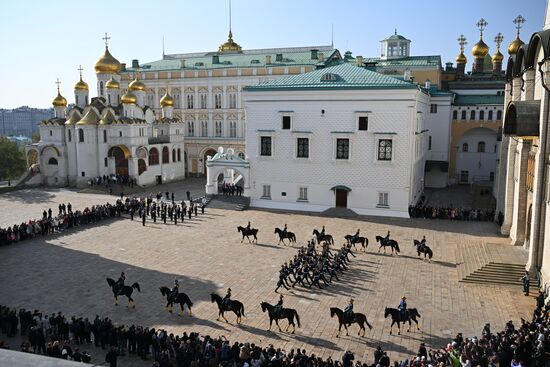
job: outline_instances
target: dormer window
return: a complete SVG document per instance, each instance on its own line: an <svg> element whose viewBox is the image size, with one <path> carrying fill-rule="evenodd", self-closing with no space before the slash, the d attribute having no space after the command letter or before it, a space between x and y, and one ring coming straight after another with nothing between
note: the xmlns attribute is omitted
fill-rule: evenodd
<svg viewBox="0 0 550 367"><path fill-rule="evenodd" d="M321 77L321 81L337 81L338 79L338 75L336 74L330 73L326 73Z"/></svg>

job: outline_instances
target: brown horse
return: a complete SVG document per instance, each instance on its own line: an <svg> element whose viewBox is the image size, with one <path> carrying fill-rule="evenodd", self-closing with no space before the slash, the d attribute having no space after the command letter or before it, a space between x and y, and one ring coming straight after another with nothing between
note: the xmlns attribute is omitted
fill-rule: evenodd
<svg viewBox="0 0 550 367"><path fill-rule="evenodd" d="M346 331L346 335L349 335L348 330L344 316L344 312L338 308L331 307L330 309L331 317L337 315L339 323L338 332L336 336L338 338L343 325ZM364 337L366 329L365 328L365 324L372 330L372 326L369 324L365 315L361 313L354 313L355 319L353 322L358 324L360 328L358 335L359 335ZM363 331L362 336L361 334L361 330Z"/></svg>
<svg viewBox="0 0 550 367"><path fill-rule="evenodd" d="M299 316L295 309L287 308L282 308L280 314L276 314L275 310L275 306L272 305L266 302L262 302L261 305L262 311L264 312L268 311L270 322L269 330L271 329L272 323L274 320L281 333L282 331L280 326L278 323L278 319L287 319L288 325L285 331L289 331L288 330L291 325L293 327L292 334L294 334L296 327L294 321L295 317L299 328L300 326L301 328Z"/></svg>

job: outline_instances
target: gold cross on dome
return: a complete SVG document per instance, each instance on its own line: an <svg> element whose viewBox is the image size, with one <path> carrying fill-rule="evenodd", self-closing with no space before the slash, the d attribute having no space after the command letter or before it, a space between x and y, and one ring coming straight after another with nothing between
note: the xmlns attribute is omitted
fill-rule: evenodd
<svg viewBox="0 0 550 367"><path fill-rule="evenodd" d="M483 34L483 30L485 29L488 24L488 22L482 18L476 23L476 25L481 32L481 36Z"/></svg>
<svg viewBox="0 0 550 367"><path fill-rule="evenodd" d="M465 36L462 33L459 38L457 40L460 46L461 53L462 52L464 51L464 47L467 43Z"/></svg>
<svg viewBox="0 0 550 367"><path fill-rule="evenodd" d="M58 93L60 89L60 85L61 83L60 81L58 77L55 83L57 85Z"/></svg>
<svg viewBox="0 0 550 367"><path fill-rule="evenodd" d="M494 39L494 43L495 42L497 46L497 50L501 49L500 48L500 46L504 38L502 34L501 35L500 31Z"/></svg>
<svg viewBox="0 0 550 367"><path fill-rule="evenodd" d="M520 15L518 15L513 21L514 25L515 24L517 35L519 35L520 30L522 27L523 23L527 22L526 21L526 19Z"/></svg>
<svg viewBox="0 0 550 367"><path fill-rule="evenodd" d="M109 37L107 32L105 32L105 36L102 39L104 40L106 48L107 46L108 48L108 42L110 39L110 37Z"/></svg>
<svg viewBox="0 0 550 367"><path fill-rule="evenodd" d="M80 64L78 69L77 69L80 73L80 77L82 80L82 71L84 70Z"/></svg>

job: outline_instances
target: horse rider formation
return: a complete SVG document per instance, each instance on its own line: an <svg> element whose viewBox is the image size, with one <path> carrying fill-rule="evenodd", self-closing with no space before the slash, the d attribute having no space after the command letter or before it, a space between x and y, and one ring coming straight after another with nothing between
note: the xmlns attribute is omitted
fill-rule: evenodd
<svg viewBox="0 0 550 367"><path fill-rule="evenodd" d="M355 256L351 251L351 247L360 244L366 252L368 244L368 238L360 236L360 229L353 235L345 235L346 243L333 255L329 246L334 244L334 237L326 233L324 225L320 231L313 229L314 239L308 241L307 246L300 248L292 260L283 264L280 269L279 278L275 292L276 294L281 286L288 290L298 283L305 287L310 288L314 285L322 289L321 281L327 287L335 277L339 281L338 272L342 273L347 270L350 260L349 255ZM364 314L354 312L354 301L351 297L347 306L342 310L338 308L330 308L331 317L337 316L339 323L337 338L343 326L348 336L348 327L355 323L359 326L358 335L365 336L366 327L372 328ZM270 320L269 331L274 320L280 332L282 331L277 320L286 319L288 323L286 331L292 326L294 334L297 325L301 327L298 312L294 309L283 307L284 296L280 294L278 302L274 306L264 301L260 305L263 312L267 312ZM412 320L416 323L417 330L420 330L417 319L421 317L416 308L407 308L406 296L403 296L397 308L385 308L385 318L391 316L390 334L392 334L393 327L396 323L400 335L400 324L408 322L410 330ZM218 321L222 318L228 322L224 312L233 312L236 316L236 321L239 325L245 316L244 305L239 301L231 299L232 291L230 287L223 298L217 294L211 292L211 302L218 304ZM176 279L172 288L163 286L159 288L162 295L167 301L165 308L172 314L173 304L180 304L180 315L184 315L184 306L188 307L189 315L193 317L192 310L193 303L185 293L179 291L179 283ZM141 293L140 285L136 282L130 286L124 285L126 278L123 271L117 281L107 277L108 283L112 290L115 300L115 305L118 305L118 296L126 296L128 300L128 307L135 308L135 302L132 297L134 289ZM390 247L393 253L400 253L398 242L390 238L390 230L385 237L376 236L376 241L380 244L378 252L383 248ZM419 257L424 253L424 259L431 260L433 254L424 235L421 241L415 240L413 242ZM296 243L296 235L288 231L286 223L283 229L275 228L274 233L278 234L280 243L286 244L283 240L288 240L289 244ZM251 242L250 235L257 244L257 237L258 229L252 228L250 220L245 228L240 226L236 229L242 234L241 244L245 237ZM320 252L316 248L316 243L322 246Z"/></svg>

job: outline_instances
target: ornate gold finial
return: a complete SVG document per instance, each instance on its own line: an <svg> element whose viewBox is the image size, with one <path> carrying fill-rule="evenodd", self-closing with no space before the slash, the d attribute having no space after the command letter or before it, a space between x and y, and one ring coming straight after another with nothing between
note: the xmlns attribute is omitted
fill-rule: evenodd
<svg viewBox="0 0 550 367"><path fill-rule="evenodd" d="M519 48L525 43L520 39L520 30L522 27L523 23L525 23L526 19L520 15L519 15L512 21L515 25L516 31L516 38L509 44L508 48L508 52L510 55L514 55L518 52Z"/></svg>
<svg viewBox="0 0 550 367"><path fill-rule="evenodd" d="M466 44L467 46L467 42L465 37L462 33L458 39L457 38L458 43L460 46L460 54L456 57L455 61L456 59L457 64L466 64L467 60L466 56L464 54L464 49Z"/></svg>
<svg viewBox="0 0 550 367"><path fill-rule="evenodd" d="M61 83L58 77L56 81L56 82L58 94L57 95L53 100L52 103L54 107L66 107L67 105L67 101L60 93L60 85Z"/></svg>
<svg viewBox="0 0 550 367"><path fill-rule="evenodd" d="M497 51L500 51L500 46L502 42L504 39L503 35L499 32L497 35L496 37L495 35L494 42L496 43L497 47Z"/></svg>
<svg viewBox="0 0 550 367"><path fill-rule="evenodd" d="M108 48L108 42L111 38L109 37L107 32L105 32L105 36L101 39L103 39L105 43L105 47Z"/></svg>
<svg viewBox="0 0 550 367"><path fill-rule="evenodd" d="M81 65L80 64L78 69L77 70L79 71L80 77L81 82L82 80L82 73L83 69Z"/></svg>
<svg viewBox="0 0 550 367"><path fill-rule="evenodd" d="M485 57L488 54L489 48L484 42L483 39L483 32L486 27L489 23L482 18L476 23L476 25L480 32L480 39L474 46L472 50L472 54L476 59L480 59Z"/></svg>
<svg viewBox="0 0 550 367"><path fill-rule="evenodd" d="M502 34L500 32L495 36L494 41L497 45L497 49L495 53L493 54L492 59L493 63L502 63L504 57L500 51L500 47L502 42L504 38Z"/></svg>
<svg viewBox="0 0 550 367"><path fill-rule="evenodd" d="M234 42L232 33L231 24L231 0L229 0L229 27L228 40L219 47L219 52L239 52L242 50L241 46Z"/></svg>
<svg viewBox="0 0 550 367"><path fill-rule="evenodd" d="M57 86L57 90L59 94L60 92L60 86L61 82L60 82L59 78L57 78L55 83Z"/></svg>
<svg viewBox="0 0 550 367"><path fill-rule="evenodd" d="M526 19L520 15L519 15L514 19L513 23L515 24L516 30L516 34L517 38L519 38L520 30L522 27L522 26L526 21Z"/></svg>
<svg viewBox="0 0 550 367"><path fill-rule="evenodd" d="M83 90L87 91L88 89L88 84L83 81L82 74L83 69L81 65L80 64L78 69L80 76L80 80L75 84L74 89L77 90Z"/></svg>
<svg viewBox="0 0 550 367"><path fill-rule="evenodd" d="M480 37L484 36L483 35L483 32L486 27L488 24L488 22L483 19L485 18L481 18L476 24L476 25L480 31Z"/></svg>

